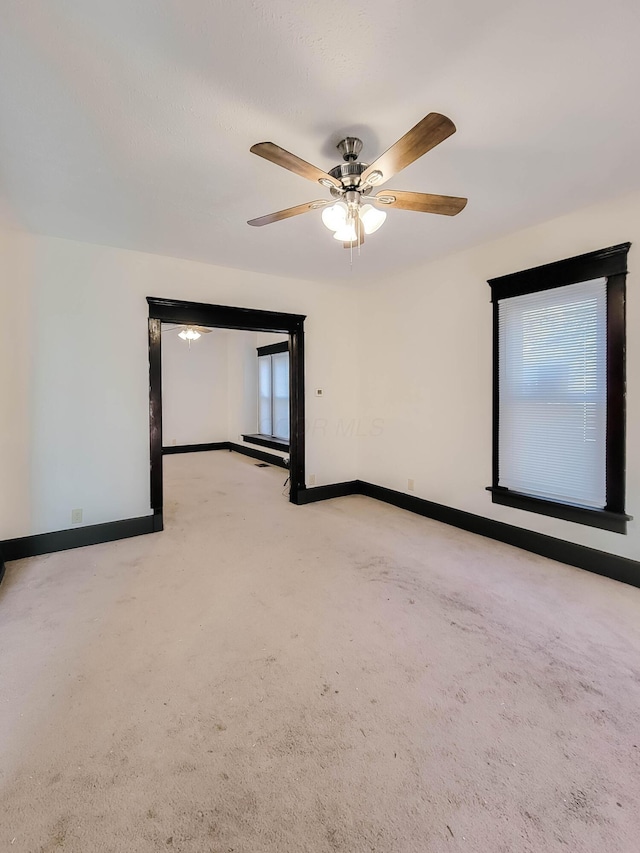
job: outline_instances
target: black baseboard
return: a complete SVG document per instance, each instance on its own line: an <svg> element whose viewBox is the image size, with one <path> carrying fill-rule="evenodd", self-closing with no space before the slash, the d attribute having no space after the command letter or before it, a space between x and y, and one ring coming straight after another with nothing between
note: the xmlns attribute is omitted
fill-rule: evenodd
<svg viewBox="0 0 640 853"><path fill-rule="evenodd" d="M209 451L230 449L230 444L227 440L223 442L218 442L187 445L175 445L164 447L162 449L162 455L168 455L192 452Z"/></svg>
<svg viewBox="0 0 640 853"><path fill-rule="evenodd" d="M163 455L193 452L221 450L227 450L236 452L249 457L254 458L272 465L287 469L289 466L283 457L263 451L228 441L203 444L185 445L175 445L162 448Z"/></svg>
<svg viewBox="0 0 640 853"><path fill-rule="evenodd" d="M640 588L640 562L566 541L419 498L369 483L360 482L360 493L395 506L480 535L515 546L527 551L635 586Z"/></svg>
<svg viewBox="0 0 640 853"><path fill-rule="evenodd" d="M363 481L355 480L300 490L297 503L304 504L350 495L363 495L431 519L576 567L640 588L640 562L545 535ZM4 576L5 562L159 531L163 529L162 511L153 515L0 541L0 582ZM285 468L286 464L282 457L227 442L224 446L210 449L228 449ZM190 452L186 450L177 450L173 452Z"/></svg>
<svg viewBox="0 0 640 853"><path fill-rule="evenodd" d="M229 449L233 451L249 457L254 458L273 465L286 469L289 467L288 462L282 457L253 448L247 447L229 441Z"/></svg>
<svg viewBox="0 0 640 853"><path fill-rule="evenodd" d="M162 513L152 515L93 525L0 541L0 549L4 561L12 561L45 554L137 536L162 530Z"/></svg>
<svg viewBox="0 0 640 853"><path fill-rule="evenodd" d="M301 505L333 498L341 497L354 494L361 494L361 483L357 480L356 480L304 489L299 492L297 504Z"/></svg>
<svg viewBox="0 0 640 853"><path fill-rule="evenodd" d="M300 492L298 503L302 504L355 494L363 495L455 527L520 548L524 550L640 588L640 562L566 541L460 510L370 483L357 480L308 489Z"/></svg>

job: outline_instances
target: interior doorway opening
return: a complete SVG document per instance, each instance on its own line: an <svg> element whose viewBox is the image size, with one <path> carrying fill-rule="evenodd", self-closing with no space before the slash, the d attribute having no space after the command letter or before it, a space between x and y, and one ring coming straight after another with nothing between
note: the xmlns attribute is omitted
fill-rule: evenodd
<svg viewBox="0 0 640 853"><path fill-rule="evenodd" d="M231 443L231 449L243 452L247 448L269 448L282 465L289 460L290 418L290 371L289 336L281 333L247 331L161 323L162 349L163 454L190 452L197 449L217 449L221 443Z"/></svg>
<svg viewBox="0 0 640 853"><path fill-rule="evenodd" d="M300 315L148 297L149 313L150 419L150 457L151 506L154 512L155 530L163 529L163 454L198 449L239 449L247 455L264 458L264 446L277 451L271 458L278 464L289 468L290 478L289 500L293 503L301 503L301 493L305 490L304 391L304 316ZM238 442L227 440L205 442L187 441L187 446L178 444L178 435L195 437L197 433L189 433L172 414L171 430L175 435L163 435L163 405L162 338L170 329L172 335L180 335L185 349L198 343L197 335L206 336L209 330L228 330L260 333L251 339L261 345L255 347L256 391L256 420L246 414L242 431L229 433ZM271 338L266 333L276 334L278 338ZM237 426L241 420L231 420Z"/></svg>

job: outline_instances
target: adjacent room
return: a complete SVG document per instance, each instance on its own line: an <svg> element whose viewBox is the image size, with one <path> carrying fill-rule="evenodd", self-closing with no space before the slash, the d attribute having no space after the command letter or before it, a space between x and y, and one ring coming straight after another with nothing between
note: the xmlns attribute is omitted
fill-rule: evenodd
<svg viewBox="0 0 640 853"><path fill-rule="evenodd" d="M200 326L186 326L164 323L161 327L163 453L169 453L214 450L227 443L234 444L234 449L251 451L255 447L269 448L284 460L289 452L290 421L289 404L289 340L283 334L232 330Z"/></svg>
<svg viewBox="0 0 640 853"><path fill-rule="evenodd" d="M640 75L640 6L632 1L508 3L266 0L158 2L8 0L0 29L0 583L0 850L21 853L336 853L637 851L640 832L640 276L640 117L634 107Z"/></svg>

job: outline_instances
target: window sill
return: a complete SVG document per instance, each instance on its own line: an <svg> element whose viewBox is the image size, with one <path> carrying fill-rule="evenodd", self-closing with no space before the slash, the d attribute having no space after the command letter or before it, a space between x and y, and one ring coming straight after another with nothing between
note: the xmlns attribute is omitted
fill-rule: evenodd
<svg viewBox="0 0 640 853"><path fill-rule="evenodd" d="M632 517L625 514L571 505L532 496L499 487L486 487L492 495L492 502L498 504L541 514L622 534L627 534L627 523Z"/></svg>
<svg viewBox="0 0 640 853"><path fill-rule="evenodd" d="M245 442L281 451L289 452L289 443L288 441L271 436L262 434L252 434L244 435L243 433L242 437Z"/></svg>

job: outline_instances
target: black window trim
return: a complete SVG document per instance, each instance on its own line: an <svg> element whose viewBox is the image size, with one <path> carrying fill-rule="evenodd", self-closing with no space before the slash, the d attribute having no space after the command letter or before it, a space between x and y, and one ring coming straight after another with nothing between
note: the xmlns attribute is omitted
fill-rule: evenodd
<svg viewBox="0 0 640 853"><path fill-rule="evenodd" d="M274 435L259 433L253 434L243 435L243 439L247 442L273 449L284 450L289 451L289 442ZM289 353L289 340L258 347L257 348L257 357L285 353Z"/></svg>
<svg viewBox="0 0 640 853"><path fill-rule="evenodd" d="M625 512L625 445L626 399L625 331L626 321L625 291L628 253L631 243L627 242L596 251L489 280L493 310L493 409L492 486L487 487L494 503L600 528L616 533L627 534L627 521L632 519ZM499 300L591 280L603 277L607 278L607 422L606 445L606 485L607 505L601 510L554 501L518 492L499 486L499 327L498 304Z"/></svg>
<svg viewBox="0 0 640 853"><path fill-rule="evenodd" d="M258 357L275 354L289 352L289 341L284 341L260 347L257 347L257 353Z"/></svg>

